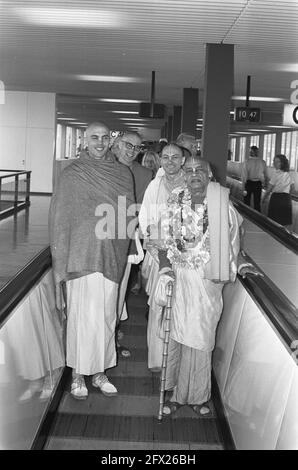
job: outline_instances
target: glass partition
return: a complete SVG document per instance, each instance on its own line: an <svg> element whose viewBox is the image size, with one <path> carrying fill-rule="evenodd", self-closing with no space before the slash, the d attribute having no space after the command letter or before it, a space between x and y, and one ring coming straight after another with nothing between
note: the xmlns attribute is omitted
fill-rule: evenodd
<svg viewBox="0 0 298 470"><path fill-rule="evenodd" d="M279 335L263 312L238 279L235 284L227 284L223 290L224 308L217 332L216 345L213 356L214 373L218 384L225 412L232 434L237 449L242 450L298 450L298 408L297 404L298 382L297 351L297 342L293 342L289 347Z"/></svg>
<svg viewBox="0 0 298 470"><path fill-rule="evenodd" d="M0 449L30 449L36 435L38 428L49 405L65 365L64 342L64 320L57 310L55 305L54 286L52 270L48 270L25 298L10 315L0 330Z"/></svg>

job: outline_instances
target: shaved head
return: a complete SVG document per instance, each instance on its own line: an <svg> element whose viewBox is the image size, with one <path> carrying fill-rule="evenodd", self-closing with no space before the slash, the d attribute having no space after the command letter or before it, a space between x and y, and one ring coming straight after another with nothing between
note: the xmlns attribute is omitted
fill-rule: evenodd
<svg viewBox="0 0 298 470"><path fill-rule="evenodd" d="M90 124L89 124L86 130L86 134L87 136L91 134L95 127L96 128L100 128L98 127L105 129L107 131L108 135L110 131L108 127L105 123L101 122L94 122Z"/></svg>
<svg viewBox="0 0 298 470"><path fill-rule="evenodd" d="M103 159L107 152L108 152L110 139L110 131L107 125L101 122L94 122L90 124L86 130L86 134L88 146L88 150L89 156L95 159Z"/></svg>

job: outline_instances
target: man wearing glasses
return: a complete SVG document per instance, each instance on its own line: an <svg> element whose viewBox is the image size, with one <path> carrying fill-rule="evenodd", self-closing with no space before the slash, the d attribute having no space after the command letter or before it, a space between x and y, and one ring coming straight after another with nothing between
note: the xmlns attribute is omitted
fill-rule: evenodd
<svg viewBox="0 0 298 470"><path fill-rule="evenodd" d="M146 189L153 177L153 172L149 169L143 166L136 161L137 156L141 149L142 138L137 132L126 132L122 137L118 137L111 149L119 161L119 162L127 166L132 171L134 182L134 189L136 201L139 206L142 202L143 198ZM131 263L127 263L123 278L120 287L118 307L118 316L120 321L127 320L127 315L126 306L124 301L131 269ZM118 329L117 338L117 346L118 352L123 357L130 357L131 353L127 347L121 346L119 342L123 336L122 332ZM138 281L134 287L136 292L140 287ZM140 255L138 263L143 258L141 249L139 248ZM137 240L137 246L140 246Z"/></svg>
<svg viewBox="0 0 298 470"><path fill-rule="evenodd" d="M136 202L141 205L143 199L144 193L147 187L153 176L153 174L151 170L143 166L136 161L137 156L141 149L142 140L140 136L137 132L126 132L123 136L119 138L116 145L112 149L120 162L129 167L134 177L135 190Z"/></svg>

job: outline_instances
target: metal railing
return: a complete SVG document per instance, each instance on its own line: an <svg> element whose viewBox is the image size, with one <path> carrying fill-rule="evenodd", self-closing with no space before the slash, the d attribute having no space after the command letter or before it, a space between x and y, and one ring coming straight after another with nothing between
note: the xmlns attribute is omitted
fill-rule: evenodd
<svg viewBox="0 0 298 470"><path fill-rule="evenodd" d="M0 169L0 220L30 205L30 189L31 171L17 170L8 170Z"/></svg>

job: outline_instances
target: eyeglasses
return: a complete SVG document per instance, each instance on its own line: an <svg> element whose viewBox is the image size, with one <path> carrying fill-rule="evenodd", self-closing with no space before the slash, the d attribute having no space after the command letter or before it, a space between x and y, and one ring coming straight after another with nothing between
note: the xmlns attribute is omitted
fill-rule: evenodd
<svg viewBox="0 0 298 470"><path fill-rule="evenodd" d="M124 140L121 141L124 142L127 149L129 150L133 150L135 152L139 152L141 150L141 146L139 145L135 145L135 146L131 144L131 143Z"/></svg>

